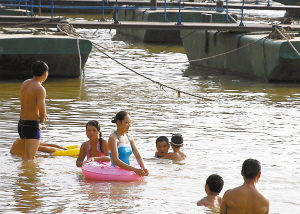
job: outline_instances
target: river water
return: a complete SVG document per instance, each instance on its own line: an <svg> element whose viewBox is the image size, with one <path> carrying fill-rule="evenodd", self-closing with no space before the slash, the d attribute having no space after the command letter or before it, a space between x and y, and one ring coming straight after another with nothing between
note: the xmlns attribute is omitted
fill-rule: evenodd
<svg viewBox="0 0 300 214"><path fill-rule="evenodd" d="M22 162L20 157L12 156L9 152L12 142L18 137L17 124L19 117L19 91L22 80L0 80L0 163L0 213L211 213L218 212L202 207L197 207L196 202L205 196L204 188L205 180L210 174L217 173L222 176L225 182L221 195L228 189L242 184L243 180L240 174L241 166L245 159L252 158L258 159L262 165L262 175L257 186L271 201L270 213L299 213L300 207L299 194L300 170L299 130L300 112L300 84L267 84L189 66L182 46L173 46L163 51L166 45L145 44L116 34L114 30L77 29L81 35L102 46L105 53L134 70L154 80L183 91L214 100L207 101L183 94L179 97L174 91L164 88L147 80L118 64L94 48L84 70L85 77L81 79L49 79L43 84L47 91L46 101L49 120L42 129L42 141L64 145L80 144L86 141L85 123L92 119L100 121L102 134L106 139L117 128L109 121L119 110L131 111L132 125L130 132L134 137L138 148L151 174L142 182L104 182L85 179L80 169L75 166L76 159L72 157L62 157L39 153L34 161ZM156 138L162 134L170 138L173 133L181 133L185 141L182 150L187 154L187 159L179 163L154 158ZM249 22L265 16L281 17L285 12L253 12L248 17Z"/></svg>

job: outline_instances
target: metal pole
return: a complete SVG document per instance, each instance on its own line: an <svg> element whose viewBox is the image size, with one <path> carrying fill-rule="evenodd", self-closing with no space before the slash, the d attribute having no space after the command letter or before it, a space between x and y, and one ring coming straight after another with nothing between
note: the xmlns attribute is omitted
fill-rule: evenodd
<svg viewBox="0 0 300 214"><path fill-rule="evenodd" d="M101 21L105 21L104 14L104 0L102 0L102 16Z"/></svg>
<svg viewBox="0 0 300 214"><path fill-rule="evenodd" d="M33 0L31 0L31 16L33 16Z"/></svg>
<svg viewBox="0 0 300 214"><path fill-rule="evenodd" d="M270 7L270 0L268 0L267 8L268 7Z"/></svg>
<svg viewBox="0 0 300 214"><path fill-rule="evenodd" d="M226 22L228 23L229 22L228 15L228 0L226 0Z"/></svg>
<svg viewBox="0 0 300 214"><path fill-rule="evenodd" d="M39 0L39 16L41 16L41 0Z"/></svg>
<svg viewBox="0 0 300 214"><path fill-rule="evenodd" d="M164 20L165 22L168 21L166 17L166 0L165 0L164 5Z"/></svg>
<svg viewBox="0 0 300 214"><path fill-rule="evenodd" d="M181 25L181 0L179 0L179 14L178 21L177 25Z"/></svg>
<svg viewBox="0 0 300 214"><path fill-rule="evenodd" d="M51 0L51 21L53 21L53 9L54 5L53 0Z"/></svg>
<svg viewBox="0 0 300 214"><path fill-rule="evenodd" d="M27 17L28 13L27 0L25 2L26 15Z"/></svg>
<svg viewBox="0 0 300 214"><path fill-rule="evenodd" d="M242 9L241 21L239 26L244 26L243 22L243 18L244 4L244 0L243 0Z"/></svg>
<svg viewBox="0 0 300 214"><path fill-rule="evenodd" d="M116 6L114 20L114 24L119 24L118 20L117 19L117 0L116 1Z"/></svg>

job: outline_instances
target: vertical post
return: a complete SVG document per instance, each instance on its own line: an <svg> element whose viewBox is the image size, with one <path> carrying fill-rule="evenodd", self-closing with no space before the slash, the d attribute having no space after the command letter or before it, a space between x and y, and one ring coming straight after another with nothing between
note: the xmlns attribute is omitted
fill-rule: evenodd
<svg viewBox="0 0 300 214"><path fill-rule="evenodd" d="M27 0L25 0L25 6L26 12L26 16L28 16L28 9L27 4Z"/></svg>
<svg viewBox="0 0 300 214"><path fill-rule="evenodd" d="M267 8L268 7L270 7L270 0L268 0Z"/></svg>
<svg viewBox="0 0 300 214"><path fill-rule="evenodd" d="M101 21L105 21L104 14L104 1L106 0L102 0L102 16Z"/></svg>
<svg viewBox="0 0 300 214"><path fill-rule="evenodd" d="M114 24L119 24L118 20L117 19L117 0L116 0L116 4L114 18Z"/></svg>
<svg viewBox="0 0 300 214"><path fill-rule="evenodd" d="M179 0L179 13L177 25L181 25L181 0Z"/></svg>
<svg viewBox="0 0 300 214"><path fill-rule="evenodd" d="M54 7L53 9L54 5L53 0L51 0L51 21L53 21L53 11Z"/></svg>
<svg viewBox="0 0 300 214"><path fill-rule="evenodd" d="M228 0L226 0L226 23L230 22L229 21L228 16Z"/></svg>
<svg viewBox="0 0 300 214"><path fill-rule="evenodd" d="M258 0L256 0L255 4L258 4Z"/></svg>
<svg viewBox="0 0 300 214"><path fill-rule="evenodd" d="M166 17L166 0L164 2L164 21L163 19L164 22L168 21Z"/></svg>
<svg viewBox="0 0 300 214"><path fill-rule="evenodd" d="M243 0L242 9L241 21L239 26L244 26L243 21L243 17L244 5L244 1L246 0Z"/></svg>
<svg viewBox="0 0 300 214"><path fill-rule="evenodd" d="M35 0L31 0L31 16L33 16L33 4L34 2L33 1Z"/></svg>
<svg viewBox="0 0 300 214"><path fill-rule="evenodd" d="M41 0L39 0L39 16L41 16Z"/></svg>

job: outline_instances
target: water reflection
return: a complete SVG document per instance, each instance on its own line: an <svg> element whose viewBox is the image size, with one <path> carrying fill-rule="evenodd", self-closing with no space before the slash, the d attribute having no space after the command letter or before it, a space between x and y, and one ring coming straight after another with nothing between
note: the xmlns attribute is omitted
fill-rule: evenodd
<svg viewBox="0 0 300 214"><path fill-rule="evenodd" d="M16 203L15 208L18 211L25 213L33 212L33 211L38 209L38 208L42 207L43 203L41 199L42 199L42 195L39 190L39 189L43 184L40 182L39 175L41 173L41 169L37 160L33 160L35 161L24 161L20 163L18 180L16 180L15 185L19 187L14 190L14 198Z"/></svg>
<svg viewBox="0 0 300 214"><path fill-rule="evenodd" d="M84 208L80 207L80 212L90 212L94 209L94 205L91 201L97 202L97 208L99 212L104 211L108 212L121 213L133 209L136 205L135 201L139 200L142 189L138 187L144 183L142 182L106 182L83 178L78 180L81 181L81 189L86 193L87 198L83 199L86 205Z"/></svg>

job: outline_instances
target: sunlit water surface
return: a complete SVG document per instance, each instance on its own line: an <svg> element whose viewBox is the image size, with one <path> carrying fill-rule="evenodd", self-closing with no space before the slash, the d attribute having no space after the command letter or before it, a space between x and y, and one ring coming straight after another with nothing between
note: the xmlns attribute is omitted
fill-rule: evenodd
<svg viewBox="0 0 300 214"><path fill-rule="evenodd" d="M22 162L21 158L10 155L9 151L12 143L17 137L17 122L19 118L19 91L22 80L0 81L0 152L1 167L0 172L0 213L7 213L211 213L215 211L196 206L196 202L205 196L204 188L205 180L210 174L217 173L223 177L225 182L221 195L228 189L242 184L243 180L240 172L243 161L248 158L256 158L262 163L262 175L257 186L271 201L270 213L299 213L300 207L299 195L300 174L299 124L300 118L300 84L268 84L217 73L213 71L189 67L183 47L171 47L164 51L165 45L144 44L115 34L115 30L86 30L82 29L77 31L83 36L102 46L105 53L137 72L168 86L214 100L206 101L183 94L179 98L174 91L159 86L123 67L94 48L85 67L84 79L49 79L43 84L47 91L47 109L49 118L42 131L42 141L64 145L80 144L87 140L85 132L85 123L92 119L100 120L102 134L106 139L116 128L111 119L119 110L131 111L133 125L130 130L151 174L142 182L104 182L85 179L80 169L75 166L76 159L71 157L56 157L39 152L35 161ZM154 158L156 138L162 134L170 138L172 133L182 133L184 140L183 151L187 154L187 159L179 163ZM282 15L277 13L274 17Z"/></svg>

